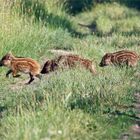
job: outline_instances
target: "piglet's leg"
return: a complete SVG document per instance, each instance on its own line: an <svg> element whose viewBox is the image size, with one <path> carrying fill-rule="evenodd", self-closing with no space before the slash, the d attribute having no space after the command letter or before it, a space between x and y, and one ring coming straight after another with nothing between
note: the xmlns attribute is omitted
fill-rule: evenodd
<svg viewBox="0 0 140 140"><path fill-rule="evenodd" d="M17 70L12 70L12 74L14 78L16 78L20 76L20 75L17 74Z"/></svg>
<svg viewBox="0 0 140 140"><path fill-rule="evenodd" d="M9 77L9 74L13 72L12 71L11 69L7 71L6 76L7 77Z"/></svg>
<svg viewBox="0 0 140 140"><path fill-rule="evenodd" d="M134 67L137 65L137 61L128 61L127 66Z"/></svg>
<svg viewBox="0 0 140 140"><path fill-rule="evenodd" d="M29 79L28 83L26 83L26 85L30 84L34 79L34 76L30 73L29 72L30 77L30 81Z"/></svg>

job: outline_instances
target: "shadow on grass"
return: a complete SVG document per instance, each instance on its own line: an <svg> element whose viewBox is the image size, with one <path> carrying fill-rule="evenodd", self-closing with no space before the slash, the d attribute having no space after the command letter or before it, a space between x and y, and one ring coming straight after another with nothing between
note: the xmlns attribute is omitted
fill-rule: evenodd
<svg viewBox="0 0 140 140"><path fill-rule="evenodd" d="M21 0L20 3L17 3L13 4L15 9L21 14L26 15L29 17L34 17L32 18L36 21L34 22L39 22L41 21L46 27L49 26L53 28L61 28L70 32L71 34L72 32L72 36L81 38L94 33L95 35L100 36L108 36L112 35L113 31L111 29L111 31L107 33L103 33L97 29L97 24L93 23L90 25L83 25L85 26L89 29L90 33L88 35L87 33L85 34L77 31L74 28L72 23L67 16L62 14L60 17L59 15L52 13L48 12L48 11L45 6L44 2L36 0ZM93 0L85 0L81 1L79 0L78 3L80 3L80 5L78 5L76 1L67 0L66 3L70 6L67 6L72 8L70 10L74 13L76 13L80 11L84 8L86 7L89 8L93 3L93 2ZM112 2L108 0L102 1L104 0L96 0L94 3L96 3L101 2L99 3L106 2ZM125 1L120 3L131 5L128 3L132 3L132 2L128 2L125 0L123 0ZM133 6L140 2L139 0L136 0L136 2L134 2L133 1ZM126 34L133 34L133 32L129 32L131 33L123 33ZM77 7L81 6L81 10ZM139 31L138 33L134 31L135 33L139 35Z"/></svg>
<svg viewBox="0 0 140 140"><path fill-rule="evenodd" d="M0 106L0 118L4 117L3 116L3 112L7 111L7 107L5 106Z"/></svg>
<svg viewBox="0 0 140 140"><path fill-rule="evenodd" d="M70 20L65 16L67 15L58 16L56 13L56 15L53 13L48 12L48 11L45 6L43 2L35 0L34 1L30 0L21 0L21 2L19 3L14 3L13 6L14 4L13 8L17 10L15 11L18 11L20 15L24 15L30 17L28 18L33 18L35 22L39 22L41 21L46 27L48 26L54 28L61 28L69 31L74 36L80 37L85 36L81 33L76 31L73 27L72 22L70 22Z"/></svg>
<svg viewBox="0 0 140 140"><path fill-rule="evenodd" d="M123 4L127 6L127 7L134 8L138 10L140 10L140 0L119 0L118 2L121 4Z"/></svg>
<svg viewBox="0 0 140 140"><path fill-rule="evenodd" d="M87 34L87 35L91 34L89 35L93 34L99 37L110 36L112 36L113 33L116 33L120 31L118 31L113 29L110 31L106 33L101 32L97 27L97 25L96 21L88 25L83 24L79 23L78 25L84 28L88 28L89 30L89 34ZM123 36L132 36L133 35L140 36L140 30L138 29L133 29L132 31L124 32L120 32Z"/></svg>
<svg viewBox="0 0 140 140"><path fill-rule="evenodd" d="M87 113L94 114L97 110L101 110L97 107L97 103L95 106L94 103L95 105L93 98L89 97L90 98L82 98L76 99L71 102L70 102L69 106L71 110L76 109L80 109ZM103 114L109 114L115 116L123 116L130 117L132 119L137 120L135 119L140 120L140 117L136 116L136 114L135 113L128 110L126 112L115 109L117 110L114 110L108 109L107 111L103 111ZM132 106L127 106L129 107L125 106L121 107L124 108L131 109L134 107ZM100 108L100 105L99 106Z"/></svg>
<svg viewBox="0 0 140 140"><path fill-rule="evenodd" d="M135 35L140 36L140 30L133 30L135 31L123 32L122 33L123 36L128 36Z"/></svg>
<svg viewBox="0 0 140 140"><path fill-rule="evenodd" d="M94 104L94 102L92 98L88 97L87 98L79 97L80 98L76 98L71 101L68 106L69 107L71 107L69 108L73 110L74 109L80 109L86 112L90 113L92 113L90 112L95 113Z"/></svg>
<svg viewBox="0 0 140 140"><path fill-rule="evenodd" d="M140 117L136 116L136 114L131 112L131 113L119 111L120 110L111 111L111 109L110 109L107 111L102 112L105 114L110 114L114 116L125 116L129 117L133 119L137 119L140 120ZM132 106L129 107L132 108Z"/></svg>
<svg viewBox="0 0 140 140"><path fill-rule="evenodd" d="M68 9L68 13L73 14L74 15L79 13L86 9L91 9L93 5L94 1L92 0L76 0L78 1L70 0L66 0L64 4L65 4L67 9Z"/></svg>
<svg viewBox="0 0 140 140"><path fill-rule="evenodd" d="M106 114L114 116L125 116L135 120L135 119L139 119L140 121L140 119L136 114L134 110L135 108L133 104L131 105L126 104L128 103L124 104L119 104L114 102L111 106L111 104L106 104L107 100L108 102L108 97L107 97L102 93L104 92L101 92L97 93L97 95L88 95L83 97L82 95L78 95L78 96L76 95L71 97L67 105L67 107L71 109L71 110L75 109L79 109L84 111L85 112L90 114L94 114L98 112L103 112L101 113ZM104 89L104 87L101 88Z"/></svg>

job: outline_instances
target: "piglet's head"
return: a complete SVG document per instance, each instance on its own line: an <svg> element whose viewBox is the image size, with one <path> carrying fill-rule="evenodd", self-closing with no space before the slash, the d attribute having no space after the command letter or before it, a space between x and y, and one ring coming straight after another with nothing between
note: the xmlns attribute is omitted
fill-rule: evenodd
<svg viewBox="0 0 140 140"><path fill-rule="evenodd" d="M101 67L107 66L111 64L112 63L111 60L112 54L110 53L106 53L103 57L99 65Z"/></svg>
<svg viewBox="0 0 140 140"><path fill-rule="evenodd" d="M13 61L14 55L13 57L12 53L6 53L8 54L4 55L0 61L0 66L10 66L12 59Z"/></svg>

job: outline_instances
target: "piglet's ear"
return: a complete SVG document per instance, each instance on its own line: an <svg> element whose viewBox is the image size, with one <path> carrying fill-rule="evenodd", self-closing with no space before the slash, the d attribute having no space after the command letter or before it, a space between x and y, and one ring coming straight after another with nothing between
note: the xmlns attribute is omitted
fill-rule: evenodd
<svg viewBox="0 0 140 140"><path fill-rule="evenodd" d="M12 57L13 59L13 54L10 52L8 52L6 56L7 59L10 60L11 60Z"/></svg>
<svg viewBox="0 0 140 140"><path fill-rule="evenodd" d="M10 60L11 58L12 57L8 54L6 57L7 60Z"/></svg>
<svg viewBox="0 0 140 140"><path fill-rule="evenodd" d="M112 54L110 53L106 53L105 56L107 57L111 57Z"/></svg>

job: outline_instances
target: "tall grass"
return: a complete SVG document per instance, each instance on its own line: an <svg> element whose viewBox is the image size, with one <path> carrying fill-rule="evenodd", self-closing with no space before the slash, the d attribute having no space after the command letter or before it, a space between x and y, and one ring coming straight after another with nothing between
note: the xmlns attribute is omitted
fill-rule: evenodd
<svg viewBox="0 0 140 140"><path fill-rule="evenodd" d="M84 17L84 13L80 13L82 14L77 16L82 21L78 21L80 22L84 21L84 20L88 22L85 24L91 25L91 29L92 29L92 25L93 23L96 24L96 31L101 35L108 35L106 34L116 32L116 33L133 34L138 34L138 36L140 32L139 29L139 20L138 15L139 17L139 12L135 10L129 10L128 8L117 3L109 4L111 3L108 3L104 4L99 4L90 11ZM89 17L91 18L88 18Z"/></svg>
<svg viewBox="0 0 140 140"><path fill-rule="evenodd" d="M133 99L133 93L137 90L139 90L138 84L139 80L135 75L139 72L139 65L134 69L130 69L110 66L110 67L103 68L97 67L102 57L105 53L120 50L120 48L134 50L140 53L139 48L139 36L137 28L139 28L138 19L139 12L116 4L105 4L97 5L90 11L82 13L73 17L67 14L62 5L62 9L53 4L54 1L22 1L15 1L14 5L6 10L4 6L0 13L0 50L1 48L0 54L1 58L7 51L11 51L18 56L30 57L38 60L41 65L49 58L54 58L55 56L49 53L49 49L62 49L71 50L84 57L92 60L98 72L96 76L92 76L90 72L82 68L59 70L43 76L41 81L36 79L30 86L25 86L24 84L29 77L23 74L20 78L15 79L11 76L8 80L5 76L7 68L1 67L0 72L0 139L7 140L52 140L71 140L69 139L78 140L88 140L117 139L122 132L126 131L134 119L135 112L131 106ZM87 18L92 23L94 19L98 26L97 26L102 36L87 34L81 38L75 37L73 36L73 32L69 32L71 28L81 20L86 21ZM44 10L44 16L40 15L41 10L40 10L38 19L36 15L38 8ZM71 24L69 26L63 22L63 18ZM28 11L31 7L33 11L29 15ZM111 31L112 33L110 36L105 34ZM79 30L77 26L74 26L75 30ZM25 3L27 2L32 2L31 5ZM36 3L40 4L36 7L34 7ZM48 15L51 17L48 22ZM126 25L121 27L119 24ZM79 29L82 35L83 31ZM56 19L52 17L58 17ZM24 10L20 8L25 8Z"/></svg>
<svg viewBox="0 0 140 140"><path fill-rule="evenodd" d="M30 18L35 22L40 22L46 26L49 26L49 28L61 28L71 31L69 32L74 32L73 26L72 25L72 21L71 23L70 18L68 14L66 14L63 2L61 3L58 2L54 0L49 2L45 0L41 1L35 0L17 0L19 1L15 1L14 5L12 7L13 10L21 16L24 16L26 18Z"/></svg>

